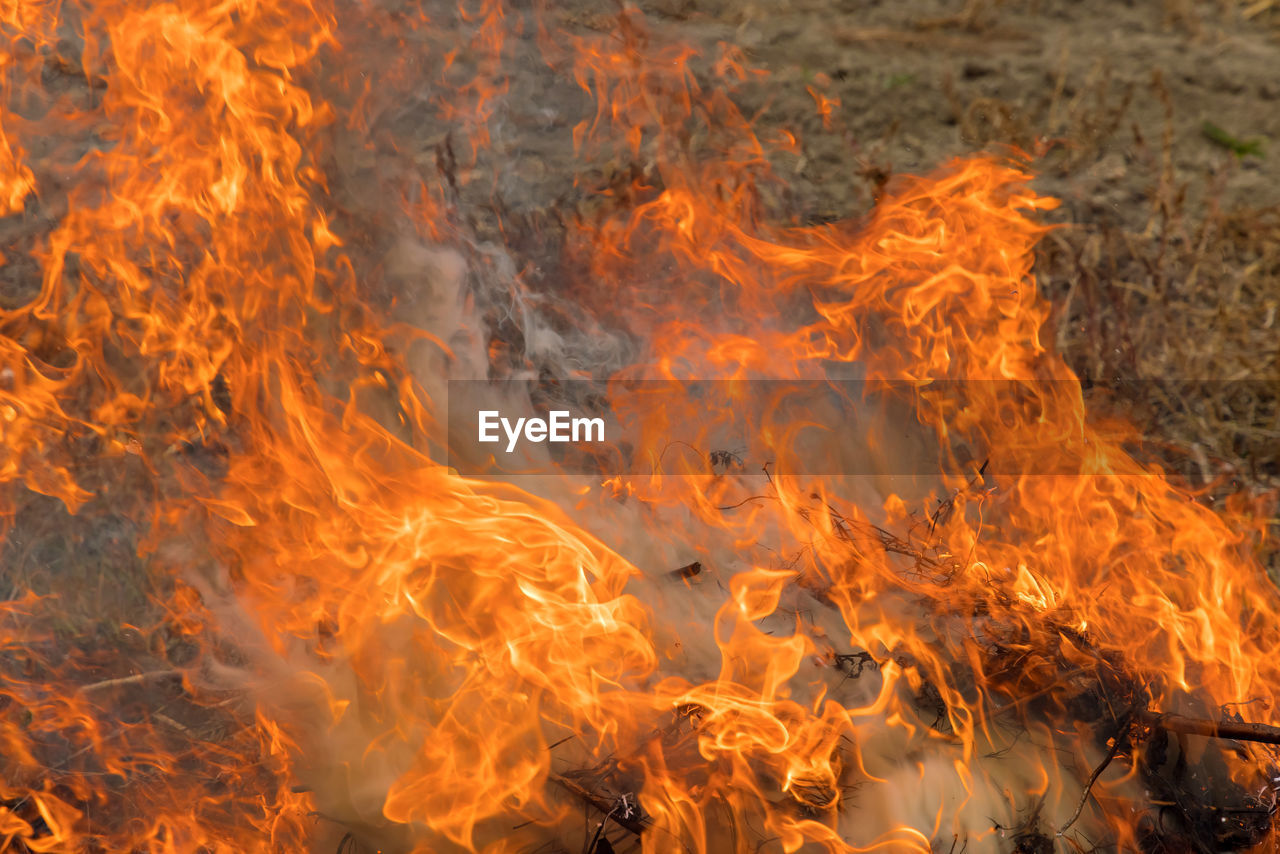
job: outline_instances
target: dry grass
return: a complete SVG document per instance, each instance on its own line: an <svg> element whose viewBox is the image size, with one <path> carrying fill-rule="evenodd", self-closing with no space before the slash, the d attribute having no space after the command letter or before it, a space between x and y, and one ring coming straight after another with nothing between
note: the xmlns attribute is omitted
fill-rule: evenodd
<svg viewBox="0 0 1280 854"><path fill-rule="evenodd" d="M1239 11L1242 17L1274 31L1280 38L1280 0L1237 0L1240 6Z"/></svg>
<svg viewBox="0 0 1280 854"><path fill-rule="evenodd" d="M1143 427L1151 452L1222 508L1235 500L1274 496L1280 488L1280 220L1280 209L1211 211L1193 219L1177 208L1147 233L1131 233L1113 224L1074 224L1051 235L1042 246L1039 267L1043 286L1058 304L1057 345L1079 376L1094 386L1093 404L1130 414ZM1274 575L1280 571L1276 519L1264 504L1251 512L1268 518L1273 536L1260 546Z"/></svg>
<svg viewBox="0 0 1280 854"><path fill-rule="evenodd" d="M1149 209L1135 221L1077 217L1043 242L1038 267L1043 288L1058 306L1056 346L1080 376L1096 384L1093 402L1118 405L1140 420L1151 451L1222 507L1251 508L1240 524L1269 522L1273 537L1258 542L1262 558L1280 575L1275 510L1251 500L1280 490L1280 209L1219 209L1212 184L1190 202L1185 177L1173 174L1170 157L1172 104L1157 80L1147 94L1164 100L1167 122L1135 146L1149 154ZM14 599L27 590L59 596L60 635L120 640L128 624L151 625L160 618L154 599L164 597L137 552L146 497L123 503L115 496L148 493L145 472L113 469L98 476L114 490L72 517L53 499L26 493L0 550L0 597ZM1066 177L1091 167L1128 129L1134 89L1116 84L1104 62L1073 78L1064 53L1055 79L1037 102L1013 103L989 97L966 99L949 89L949 100L963 139L976 147L995 142L1033 149L1042 138L1059 140L1041 168ZM870 42L969 50L995 38L1017 38L1000 30L1001 0L964 0L955 16L923 22L909 33L871 28L836 32L836 40L858 45ZM1169 19L1189 27L1216 14L1237 14L1280 35L1280 0L1165 1ZM32 269L10 265L0 286L0 306L22 304L30 299ZM195 713L156 719L183 736L191 736L220 718ZM37 228L28 222L22 235L0 234L16 244ZM173 661L167 648L154 664ZM1120 389L1115 377L1137 380Z"/></svg>
<svg viewBox="0 0 1280 854"><path fill-rule="evenodd" d="M1172 108L1166 96L1167 116L1158 163L1154 163L1149 216L1141 229L1105 217L1068 224L1043 241L1038 267L1042 285L1057 307L1056 347L1092 391L1092 404L1134 418L1144 430L1150 452L1218 508L1236 515L1240 526L1258 532L1257 550L1274 577L1280 580L1280 525L1275 508L1280 489L1280 247L1280 207L1221 209L1217 202L1221 182L1209 178L1197 204L1188 203L1188 186L1175 180L1170 149Z"/></svg>
<svg viewBox="0 0 1280 854"><path fill-rule="evenodd" d="M1027 152L1048 148L1049 156L1037 166L1065 176L1095 160L1121 127L1134 95L1133 86L1116 86L1112 80L1111 70L1105 62L1096 62L1082 79L1072 80L1069 73L1068 53L1065 48L1059 58L1052 91L1047 98L1021 103L1015 103L992 97L976 97L966 101L958 94L951 77L944 77L942 86L962 140L978 148L994 143L1015 146Z"/></svg>
<svg viewBox="0 0 1280 854"><path fill-rule="evenodd" d="M1185 29L1193 33L1199 33L1205 25L1222 16L1236 16L1264 28L1271 29L1280 37L1280 0L1162 0L1161 7L1165 24ZM1002 8L1019 5L1033 12L1040 12L1045 4L1044 0L964 0L960 12L940 20L955 25L980 26L997 19Z"/></svg>
<svg viewBox="0 0 1280 854"><path fill-rule="evenodd" d="M1221 187L1240 164L1225 152L1217 175L1195 176L1177 172L1174 148L1177 107L1158 73L1138 92L1115 84L1105 64L1099 63L1082 79L1059 72L1049 96L1016 103L989 97L962 98L948 82L945 91L962 138L974 146L1009 145L1042 153L1037 170L1064 183L1104 191L1096 175L1104 165L1147 177L1146 199L1113 207L1092 196L1059 212L1061 226L1042 242L1037 268L1045 294L1056 304L1056 346L1090 390L1091 406L1133 418L1147 438L1144 450L1220 508L1236 514L1239 523L1260 533L1258 549L1275 577L1280 581L1280 530L1275 509L1280 480L1280 208L1223 208ZM1162 105L1163 125L1141 127L1129 113L1136 96ZM1253 18L1270 11L1254 3ZM1195 11L1206 16L1211 10L1201 3ZM1045 151L1044 139L1058 143ZM1065 52L1058 67L1068 68Z"/></svg>

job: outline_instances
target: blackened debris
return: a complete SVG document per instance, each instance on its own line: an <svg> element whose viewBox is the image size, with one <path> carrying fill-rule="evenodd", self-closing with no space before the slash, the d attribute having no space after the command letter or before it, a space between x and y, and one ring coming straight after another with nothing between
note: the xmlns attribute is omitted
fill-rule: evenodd
<svg viewBox="0 0 1280 854"><path fill-rule="evenodd" d="M717 475L732 471L741 471L744 467L744 462L738 454L725 450L712 450L709 455L710 466Z"/></svg>
<svg viewBox="0 0 1280 854"><path fill-rule="evenodd" d="M852 678L858 678L866 669L879 670L879 665L867 651L860 651L852 653L835 655L836 666Z"/></svg>
<svg viewBox="0 0 1280 854"><path fill-rule="evenodd" d="M1054 854L1054 844L1052 839L1039 831L1032 831L1016 836L1014 840L1015 845L1013 850L1014 854Z"/></svg>
<svg viewBox="0 0 1280 854"><path fill-rule="evenodd" d="M681 579L689 579L699 575L703 569L701 562L696 561L674 570L670 571L669 575L674 578Z"/></svg>

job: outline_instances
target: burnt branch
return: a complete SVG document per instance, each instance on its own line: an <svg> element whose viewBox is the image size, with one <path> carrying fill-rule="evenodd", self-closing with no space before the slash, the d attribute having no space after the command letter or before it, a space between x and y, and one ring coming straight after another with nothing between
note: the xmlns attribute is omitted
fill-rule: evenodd
<svg viewBox="0 0 1280 854"><path fill-rule="evenodd" d="M611 799L591 791L573 780L563 776L553 774L549 779L588 805L606 816L610 820L638 837L645 831L646 827L642 818L636 818L638 811L634 809L620 809L619 799Z"/></svg>
<svg viewBox="0 0 1280 854"><path fill-rule="evenodd" d="M1164 729L1171 732L1276 745L1280 745L1280 727L1263 724L1242 722L1220 721L1192 718L1174 714L1166 714L1150 711L1142 711L1137 716L1136 720L1146 726Z"/></svg>
<svg viewBox="0 0 1280 854"><path fill-rule="evenodd" d="M1064 825L1056 833L1056 837L1062 837L1080 816L1091 795L1093 786L1105 770L1118 754L1128 739L1137 709L1131 708L1113 738L1113 743L1104 758L1094 770L1086 783L1079 802L1074 812Z"/></svg>

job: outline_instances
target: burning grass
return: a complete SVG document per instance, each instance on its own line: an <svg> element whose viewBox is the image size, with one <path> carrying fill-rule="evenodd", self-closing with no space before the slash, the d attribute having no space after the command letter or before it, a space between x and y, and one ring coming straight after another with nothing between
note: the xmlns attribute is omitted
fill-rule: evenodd
<svg viewBox="0 0 1280 854"><path fill-rule="evenodd" d="M1113 226L1074 228L1052 236L1043 247L1042 274L1048 288L1061 295L1058 344L1079 375L1100 387L1090 400L1098 410L1124 411L1148 426L1149 450L1225 507L1227 498L1264 499L1250 511L1254 528L1261 523L1264 536L1260 544L1276 573L1274 499L1280 480L1280 410L1280 350L1275 333L1276 294L1280 288L1280 210L1212 212L1190 224L1179 210L1145 236ZM1116 378L1134 378L1132 383L1116 382Z"/></svg>
<svg viewBox="0 0 1280 854"><path fill-rule="evenodd" d="M1250 461L1252 484L1275 474L1264 421L1274 416L1276 353L1266 312L1277 270L1273 219L1216 213L1188 223L1171 180L1160 183L1151 229L1053 228L1021 156L978 156L920 178L867 174L881 199L865 218L799 226L775 164L803 156L795 135L745 117L734 98L759 76L731 46L706 56L656 38L632 11L586 34L490 1L474 11L283 3L0 7L16 59L6 67L1 192L15 262L0 311L6 578L14 590L3 610L0 833L13 851L300 851L330 841L400 851L934 851L956 845L1019 850L1243 850L1273 838L1275 753L1258 745L1275 701L1280 604L1239 533L1131 450L1143 432L1090 416L1077 378L1228 371L1218 399L1188 404L1189 386L1165 383L1147 415L1168 425L1165 443ZM444 465L447 380L476 381L505 405L533 408L529 390L503 397L496 379L593 381L622 433L609 452L651 464L601 477L511 477L483 458L476 478ZM574 147L574 188L539 220L500 203L524 144ZM1115 135L1128 100L1060 101L1076 153ZM685 383L702 378L767 385L770 408L686 396ZM814 400L811 385L856 375L872 384L860 399ZM414 109L445 130L423 154L402 147ZM1156 346L1173 331L1237 336L1218 350ZM72 97L44 84L50 66L90 78ZM1024 133L1017 115L985 102L959 116L1004 115L998 134ZM549 119L523 87L540 84L561 99ZM30 154L52 128L71 142L41 159ZM936 470L895 478L901 459L937 460ZM749 453L715 442L730 427L752 437ZM971 3L956 23L980 31L984 4ZM426 76L443 94L400 102ZM807 452L828 465L816 474L796 465Z"/></svg>
<svg viewBox="0 0 1280 854"><path fill-rule="evenodd" d="M1012 103L989 98L960 99L948 85L948 98L963 138L981 145L1047 146L1042 168L1063 177L1085 173L1087 187L1143 176L1144 188L1124 205L1108 206L1093 198L1071 203L1038 249L1037 275L1046 295L1055 302L1056 347L1086 385L1092 410L1137 420L1148 444L1143 453L1162 461L1222 511L1239 515L1238 525L1253 532L1260 556L1280 578L1276 500L1280 486L1280 336L1274 334L1280 289L1280 207L1233 206L1223 200L1223 187L1245 166L1226 157L1206 176L1193 176L1177 166L1175 114L1178 110L1158 71L1140 95L1162 105L1163 117L1158 134L1138 124L1129 113L1135 87L1117 88L1103 63L1075 86L1069 84L1064 61L1049 96L1039 103ZM1117 137L1125 137L1125 154L1117 156Z"/></svg>

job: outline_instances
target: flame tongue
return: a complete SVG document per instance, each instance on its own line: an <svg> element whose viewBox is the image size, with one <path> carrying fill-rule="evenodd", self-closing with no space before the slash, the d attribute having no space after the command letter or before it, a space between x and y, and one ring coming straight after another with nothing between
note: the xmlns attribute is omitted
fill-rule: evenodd
<svg viewBox="0 0 1280 854"><path fill-rule="evenodd" d="M513 264L453 218L510 102L502 64L530 46L507 39L523 22L496 2L457 17L470 42L439 60L457 98L436 112L460 131L437 151L442 176L405 202L422 239L360 230L335 199L368 196L328 160L325 139L374 138L396 115L353 70L378 58L336 22L360 11L285 0L260 3L0 7L14 58L1 65L0 213L19 211L33 190L55 223L14 242L42 271L40 289L0 312L0 468L7 510L22 500L18 484L92 515L108 507L150 522L144 552L156 571L154 623L128 630L148 642L100 654L67 645L47 622L58 605L29 596L6 605L0 835L19 850L306 851L310 807L347 832L394 850L511 852L547 844L592 851L935 850L953 840L1042 851L1054 835L1144 850L1247 848L1269 833L1263 752L1170 735L1153 710L1213 719L1234 703L1271 708L1276 599L1226 524L1121 450L1133 433L1089 422L1075 377L1038 339L1048 313L1029 269L1043 209L1021 164L980 157L898 185L861 226L777 227L763 214L790 136L758 137L721 88L700 89L694 52L652 43L635 17L622 16L618 39L563 37L532 25L533 42L588 100L571 140L586 161L618 149L646 165L621 176L571 228L554 288L515 276ZM469 479L444 466L446 382L490 376L595 376L626 439L611 458L655 462L642 476ZM75 25L89 94L79 104L26 85L47 62L70 61L58 34ZM727 48L701 72L728 90L756 76ZM37 164L32 140L52 127L95 154L59 149ZM868 395L834 400L826 391L853 378ZM721 380L714 399L689 394L695 380ZM751 462L715 442L745 435ZM112 481L121 459L143 489ZM902 459L931 463L896 478ZM75 178L61 198L57 169Z"/></svg>

